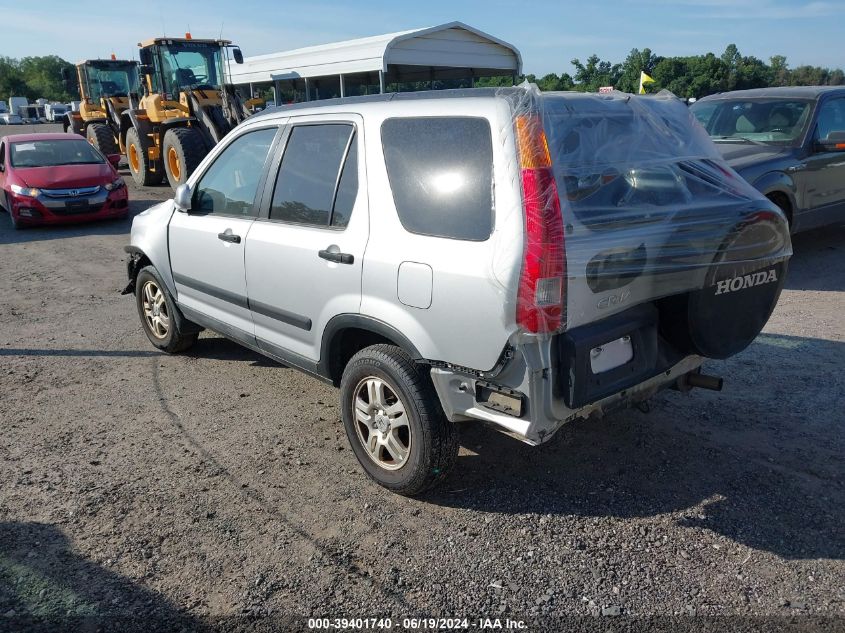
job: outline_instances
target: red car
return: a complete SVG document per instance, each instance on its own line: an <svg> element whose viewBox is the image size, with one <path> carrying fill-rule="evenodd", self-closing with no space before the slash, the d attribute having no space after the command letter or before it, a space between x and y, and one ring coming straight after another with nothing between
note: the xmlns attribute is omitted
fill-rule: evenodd
<svg viewBox="0 0 845 633"><path fill-rule="evenodd" d="M121 155L104 156L83 138L77 135L57 133L37 133L33 134L11 135L0 139L0 204L9 214L14 227L42 224L70 223L109 218L125 218L128 214L128 195L125 183L116 170Z"/></svg>

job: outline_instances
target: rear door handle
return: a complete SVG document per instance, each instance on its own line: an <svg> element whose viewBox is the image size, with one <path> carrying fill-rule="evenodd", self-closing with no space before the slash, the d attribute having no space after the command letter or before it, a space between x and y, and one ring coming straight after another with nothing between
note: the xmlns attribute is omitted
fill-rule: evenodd
<svg viewBox="0 0 845 633"><path fill-rule="evenodd" d="M318 256L328 261L350 265L354 263L354 257L352 254L330 251L325 249L318 252Z"/></svg>
<svg viewBox="0 0 845 633"><path fill-rule="evenodd" d="M227 232L218 233L218 239L226 242L235 243L241 243L241 237L232 233L231 234L231 230L227 229Z"/></svg>

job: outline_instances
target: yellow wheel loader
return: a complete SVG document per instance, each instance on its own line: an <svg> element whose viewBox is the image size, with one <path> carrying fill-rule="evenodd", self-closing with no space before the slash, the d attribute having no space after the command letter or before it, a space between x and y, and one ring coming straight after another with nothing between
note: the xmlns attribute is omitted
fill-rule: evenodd
<svg viewBox="0 0 845 633"><path fill-rule="evenodd" d="M229 63L227 51L231 48L235 63L243 63L241 51L227 40L193 39L187 33L185 38L160 37L139 43L143 94L137 107L127 109L121 116L120 136L134 180L140 185L158 184L166 177L173 189L185 182L208 152L236 125L252 114L232 86L226 84L226 69Z"/></svg>
<svg viewBox="0 0 845 633"><path fill-rule="evenodd" d="M75 74L63 69L62 76L67 91L72 93L78 90L80 98L80 106L78 111L70 111L63 119L64 130L85 136L89 142L106 155L124 153L120 141L120 123L122 113L134 104L137 108L139 84L137 61L119 60L113 58L109 60L87 60L77 63Z"/></svg>

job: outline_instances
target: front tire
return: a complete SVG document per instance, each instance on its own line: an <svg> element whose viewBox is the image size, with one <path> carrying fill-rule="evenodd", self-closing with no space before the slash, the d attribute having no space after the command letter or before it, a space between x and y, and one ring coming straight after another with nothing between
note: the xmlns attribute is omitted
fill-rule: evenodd
<svg viewBox="0 0 845 633"><path fill-rule="evenodd" d="M162 180L162 174L160 169L155 172L151 171L152 164L135 128L130 128L127 132L125 142L127 153L127 160L134 182L140 186L147 186L160 184Z"/></svg>
<svg viewBox="0 0 845 633"><path fill-rule="evenodd" d="M194 128L181 127L168 129L165 134L163 142L163 154L166 174L170 186L175 190L179 185L184 184L205 156L206 152L205 144L201 134Z"/></svg>
<svg viewBox="0 0 845 633"><path fill-rule="evenodd" d="M187 350L196 342L199 332L190 327L191 323L184 319L154 267L148 266L139 271L136 281L136 303L143 330L152 344L159 349L168 353L176 353Z"/></svg>
<svg viewBox="0 0 845 633"><path fill-rule="evenodd" d="M407 353L394 345L378 344L364 349L355 354L346 366L341 380L342 416L348 439L352 449L368 476L382 486L401 495L412 496L419 494L440 482L456 462L459 447L456 427L446 419L428 373L413 361Z"/></svg>
<svg viewBox="0 0 845 633"><path fill-rule="evenodd" d="M11 223L12 228L15 230L19 230L22 226L20 222L14 215L12 209L12 205L9 199L8 193L3 192L3 204L4 210L8 213Z"/></svg>
<svg viewBox="0 0 845 633"><path fill-rule="evenodd" d="M119 153L118 146L111 128L106 123L92 123L87 126L86 137L90 144L96 148L106 156Z"/></svg>

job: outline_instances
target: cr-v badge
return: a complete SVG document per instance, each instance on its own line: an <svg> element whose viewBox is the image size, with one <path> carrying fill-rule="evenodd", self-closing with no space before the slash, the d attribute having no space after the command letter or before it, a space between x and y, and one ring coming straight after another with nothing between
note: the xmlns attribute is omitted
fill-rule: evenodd
<svg viewBox="0 0 845 633"><path fill-rule="evenodd" d="M626 301L631 295L630 290L623 290L621 293L610 295L600 300L597 305L598 309L605 309L609 307L619 305Z"/></svg>

